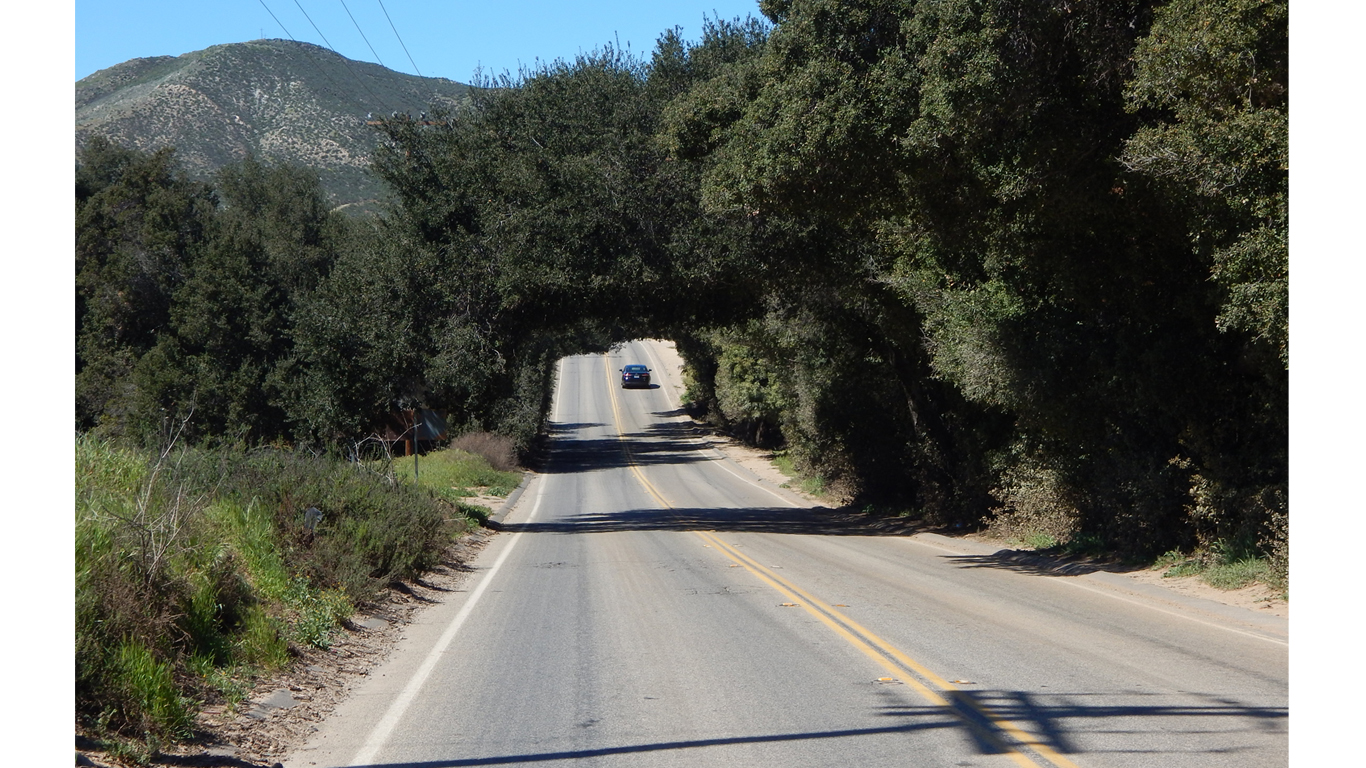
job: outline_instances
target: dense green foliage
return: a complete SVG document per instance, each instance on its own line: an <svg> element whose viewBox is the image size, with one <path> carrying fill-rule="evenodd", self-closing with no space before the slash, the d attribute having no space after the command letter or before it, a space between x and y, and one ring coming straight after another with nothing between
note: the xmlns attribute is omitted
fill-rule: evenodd
<svg viewBox="0 0 1366 768"><path fill-rule="evenodd" d="M1158 4L823 2L765 2L763 9L776 23L753 78L713 79L718 84L760 83L730 97L744 108L707 111L716 93L701 87L668 106L667 144L703 168L701 197L709 214L833 221L854 243L855 258L829 251L816 294L788 290L771 294L767 321L738 342L781 398L797 401L778 421L807 462L859 493L900 493L936 518L973 522L990 508L998 521L1095 532L1141 551L1227 538L1257 541L1286 504L1286 36L1284 3ZM857 388L878 406L858 415L849 391ZM722 412L735 383L717 378ZM737 342L722 342L724 360Z"/></svg>
<svg viewBox="0 0 1366 768"><path fill-rule="evenodd" d="M246 161L221 169L212 187L189 181L180 173L169 150L149 155L122 149L96 137L83 150L77 170L77 427L144 445L162 444L172 426L185 421L185 437L195 442L228 437L259 443L283 441L339 450L371 434L387 412L429 404L450 408L458 428L495 427L526 448L539 426L554 341L545 337L518 347L535 350L534 358L506 361L499 351L500 338L457 314L471 285L448 249L435 249L390 224L350 220L326 209L316 177L304 169Z"/></svg>
<svg viewBox="0 0 1366 768"><path fill-rule="evenodd" d="M364 437L379 413L417 405L448 409L455 424L508 434L524 450L542 421L553 360L643 335L675 339L690 366L691 394L712 418L756 442L786 446L797 465L843 495L908 508L938 522L1110 542L1140 554L1225 545L1283 551L1287 497L1288 272L1287 5L1283 0L1075 3L1004 0L765 0L766 21L710 22L696 43L666 31L649 61L609 49L481 85L467 107L425 124L401 117L385 121L375 167L396 201L381 218L344 226L316 205L316 188L288 169L250 165L221 174L213 190L178 179L170 159L88 147L78 177L81 427L154 435L164 416L194 410L197 433L338 445Z"/></svg>
<svg viewBox="0 0 1366 768"><path fill-rule="evenodd" d="M1055 4L996 2L770 2L762 6L776 24L752 77L719 78L670 104L664 141L703 169L701 197L709 214L833 222L855 245L825 252L819 289L770 292L764 321L716 336L716 399L722 413L737 421L754 417L733 401L755 402L754 385L764 381L762 401L787 402L774 419L810 467L860 494L897 494L934 518L972 523L989 510L996 525L1096 533L1139 552L1233 540L1257 543L1286 511L1286 44L1285 3ZM722 89L741 109L707 110ZM737 358L756 373L736 382Z"/></svg>
<svg viewBox="0 0 1366 768"><path fill-rule="evenodd" d="M434 564L452 538L472 524L441 491L397 481L388 468L333 461L272 449L178 449L157 454L125 449L87 435L76 443L76 698L78 719L98 735L133 735L153 744L187 736L199 701L221 697L234 704L250 676L288 663L294 647L327 647L340 621L392 580L412 578ZM444 461L450 474L496 476L481 458L466 454ZM307 509L315 506L323 515L310 529Z"/></svg>

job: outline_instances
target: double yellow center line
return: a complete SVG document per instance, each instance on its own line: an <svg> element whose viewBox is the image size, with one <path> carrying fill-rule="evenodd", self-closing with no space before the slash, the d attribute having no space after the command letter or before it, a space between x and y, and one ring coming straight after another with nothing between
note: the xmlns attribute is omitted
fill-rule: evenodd
<svg viewBox="0 0 1366 768"><path fill-rule="evenodd" d="M692 531L702 540L804 610L887 671L896 679L909 685L933 705L943 707L964 721L982 737L1021 766L1041 767L1040 758L1056 768L1079 768L1073 762L1014 723L1001 717L957 687L823 601L744 554L709 531ZM618 440L630 468L650 496L666 510L675 508L646 477L622 431L621 414L608 356L604 355ZM972 710L980 720L969 717L958 706ZM1013 744L1001 735L1008 734Z"/></svg>

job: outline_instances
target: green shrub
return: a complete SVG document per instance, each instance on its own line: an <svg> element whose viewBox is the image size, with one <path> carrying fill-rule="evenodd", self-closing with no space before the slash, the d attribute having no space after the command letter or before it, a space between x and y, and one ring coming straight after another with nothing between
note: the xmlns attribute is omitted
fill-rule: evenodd
<svg viewBox="0 0 1366 768"><path fill-rule="evenodd" d="M247 609L237 636L236 649L236 656L242 663L256 665L268 670L283 668L289 661L289 646L283 637L281 622L268 614L262 606L256 605Z"/></svg>
<svg viewBox="0 0 1366 768"><path fill-rule="evenodd" d="M1062 469L1050 463L1042 451L1017 443L998 460L999 485L992 489L992 495L1002 503L986 521L990 533L1004 539L1038 543L1051 542L1034 548L1047 548L1071 539L1078 533L1082 516L1080 495Z"/></svg>
<svg viewBox="0 0 1366 768"><path fill-rule="evenodd" d="M1054 537L1046 533L1033 533L1026 536L1022 542L1027 547L1035 550L1048 549L1054 546L1058 543Z"/></svg>
<svg viewBox="0 0 1366 768"><path fill-rule="evenodd" d="M115 705L121 708L122 721L132 725L137 731L166 739L186 738L190 735L194 716L192 700L181 695L176 685L171 665L156 659L148 648L137 641L129 640L119 646L115 656L116 684L121 696Z"/></svg>
<svg viewBox="0 0 1366 768"><path fill-rule="evenodd" d="M451 539L469 527L464 515L453 516L451 505L428 490L408 482L390 483L370 465L335 461L278 450L257 450L244 455L223 481L220 494L253 511L240 513L239 529L247 538L265 536L257 516L269 516L282 553L292 558L288 568L308 577L316 586L340 588L354 604L371 600L377 589L394 580L411 578L433 565ZM288 587L289 574L260 559L253 566L278 600ZM306 511L315 506L323 515L321 522L311 533L305 526Z"/></svg>
<svg viewBox="0 0 1366 768"><path fill-rule="evenodd" d="M290 637L295 642L325 649L330 647L333 635L343 619L352 614L352 606L344 591L337 589L317 590L311 587L305 578L296 577L292 582L284 601L295 614L290 630Z"/></svg>

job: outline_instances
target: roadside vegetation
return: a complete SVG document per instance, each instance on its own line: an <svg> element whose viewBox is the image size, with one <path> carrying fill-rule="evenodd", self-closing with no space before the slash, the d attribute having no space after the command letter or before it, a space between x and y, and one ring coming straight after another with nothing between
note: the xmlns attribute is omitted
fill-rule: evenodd
<svg viewBox="0 0 1366 768"><path fill-rule="evenodd" d="M447 449L420 456L388 457L375 462L376 467L405 483L414 483L429 490L456 506L467 516L484 522L493 511L472 501L477 497L507 497L522 482L523 474L519 469L512 440L508 437L484 433L471 433L455 438Z"/></svg>
<svg viewBox="0 0 1366 768"><path fill-rule="evenodd" d="M1126 562L1161 571L1165 578L1198 577L1203 583L1220 590L1237 590L1256 584L1267 585L1281 600L1288 600L1288 554L1275 538L1269 537L1261 542L1233 542L1221 539L1190 551L1174 549L1153 559L1129 557ZM1095 536L1074 535L1062 540L1048 533L1036 532L1017 536L1002 537L1007 545L1037 552L1043 555L1064 558L1080 557L1112 559L1116 549Z"/></svg>
<svg viewBox="0 0 1366 768"><path fill-rule="evenodd" d="M76 712L79 725L121 759L144 762L162 745L192 736L196 711L207 701L239 706L258 675L285 667L302 647L328 648L343 620L395 580L411 579L435 564L452 540L475 527L488 511L463 505L459 495L479 489L501 491L515 485L520 474L492 470L482 455L445 450L424 457L441 489L400 481L381 465L343 461L279 448L189 447L179 442L159 453L125 447L85 434L76 442Z"/></svg>
<svg viewBox="0 0 1366 768"><path fill-rule="evenodd" d="M822 497L826 491L824 479L817 475L809 475L798 469L794 458L788 451L778 451L773 456L772 463L781 473L790 479L784 486L793 487L806 494L817 497Z"/></svg>
<svg viewBox="0 0 1366 768"><path fill-rule="evenodd" d="M1258 542L1219 540L1190 552L1174 550L1159 557L1152 565L1153 570L1162 570L1164 577L1173 578L1197 576L1206 584L1222 590L1237 590L1258 583L1267 585L1282 599L1289 600L1289 555L1287 546L1288 536L1281 534ZM1277 519L1276 524L1285 525L1284 519Z"/></svg>

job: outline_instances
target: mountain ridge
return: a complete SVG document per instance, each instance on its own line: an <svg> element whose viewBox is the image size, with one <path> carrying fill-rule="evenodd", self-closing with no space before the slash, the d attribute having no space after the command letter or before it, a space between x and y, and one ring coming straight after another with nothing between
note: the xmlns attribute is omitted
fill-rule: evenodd
<svg viewBox="0 0 1366 768"><path fill-rule="evenodd" d="M316 168L332 206L371 209L387 196L382 184L367 171L380 135L366 124L367 116L403 112L416 114L434 108L456 109L469 98L470 86L447 79L407 75L376 64L348 59L320 46L288 40L266 39L213 46L178 56L136 58L94 73L75 83L75 143L77 151L92 135L101 135L118 144L146 152L173 145L182 166L192 177L206 179L218 168L251 155L261 160L297 164Z"/></svg>

